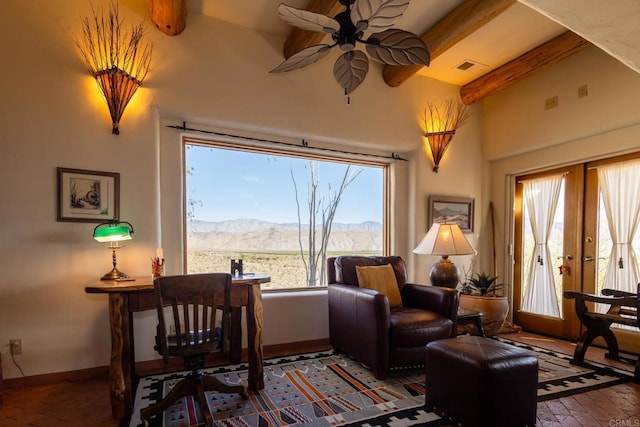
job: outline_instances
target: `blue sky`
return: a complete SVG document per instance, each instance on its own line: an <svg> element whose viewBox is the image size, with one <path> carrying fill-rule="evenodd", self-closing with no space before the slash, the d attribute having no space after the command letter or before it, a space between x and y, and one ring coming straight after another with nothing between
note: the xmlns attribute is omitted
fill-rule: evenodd
<svg viewBox="0 0 640 427"><path fill-rule="evenodd" d="M309 160L191 145L186 151L186 166L193 171L187 175L187 198L198 201L194 208L194 219L214 222L240 218L252 218L279 223L294 222L298 221L293 181L291 176L292 170L296 181L301 209L301 217L304 223L308 222L306 213ZM359 223L365 221L382 222L383 204L383 168L352 166L351 171L363 170L348 187L339 205L334 222L345 223ZM318 190L326 195L328 187L327 182L332 182L332 188L338 188L347 167L344 163L316 162L319 166L320 185Z"/></svg>

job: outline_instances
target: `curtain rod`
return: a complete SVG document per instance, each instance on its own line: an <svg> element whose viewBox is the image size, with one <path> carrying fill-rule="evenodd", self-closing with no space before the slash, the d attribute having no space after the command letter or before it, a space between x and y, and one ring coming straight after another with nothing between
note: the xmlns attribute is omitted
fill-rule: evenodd
<svg viewBox="0 0 640 427"><path fill-rule="evenodd" d="M571 171L567 171L559 174L551 174L542 176L541 178L554 176L558 176L559 175L564 177L572 173ZM540 178L529 178L531 179L527 179L516 181L517 184L521 184L527 181L535 180Z"/></svg>
<svg viewBox="0 0 640 427"><path fill-rule="evenodd" d="M306 148L331 152L350 155L359 155L371 157L388 159L404 161L408 161L408 159L401 157L398 153L392 152L390 156L354 152L335 149L316 147L311 147L306 139L301 140L300 144L291 143L254 137L251 137L220 132L187 127L185 122L180 125L168 125L165 127L176 129L176 130L197 132L219 136L237 138L251 141L262 142L277 144L293 147Z"/></svg>

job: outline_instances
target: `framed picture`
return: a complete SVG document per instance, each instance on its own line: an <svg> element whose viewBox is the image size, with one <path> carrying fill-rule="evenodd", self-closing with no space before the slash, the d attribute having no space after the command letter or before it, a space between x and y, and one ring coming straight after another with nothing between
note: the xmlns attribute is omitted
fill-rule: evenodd
<svg viewBox="0 0 640 427"><path fill-rule="evenodd" d="M428 225L427 230L431 227L433 223L439 223L452 222L457 223L462 231L468 233L473 232L474 226L474 199L472 198L430 195L428 198Z"/></svg>
<svg viewBox="0 0 640 427"><path fill-rule="evenodd" d="M119 219L119 173L115 173L63 168L58 167L57 172L57 221L86 222L106 222Z"/></svg>

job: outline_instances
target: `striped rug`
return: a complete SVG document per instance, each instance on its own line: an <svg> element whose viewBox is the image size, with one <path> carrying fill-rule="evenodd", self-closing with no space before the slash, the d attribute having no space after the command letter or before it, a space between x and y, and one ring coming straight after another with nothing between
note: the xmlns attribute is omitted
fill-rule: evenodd
<svg viewBox="0 0 640 427"><path fill-rule="evenodd" d="M423 368L393 371L385 381L376 380L369 369L343 355L337 355L330 352L317 352L282 358L270 359L264 361L265 389L255 393L249 391L247 400L235 394L208 393L209 405L217 425L256 427L299 425L316 426L408 426L412 425L439 426L446 422L423 408L425 388ZM538 354L540 370L539 375L538 400L546 400L630 381L630 377L623 372L609 369L603 366L579 367L569 364L570 356L502 339L502 341L530 349ZM137 389L134 413L130 421L130 427L142 426L139 417L140 410L161 399L185 373L173 373L142 378ZM197 426L200 419L197 408L191 398L186 398L174 405L160 417L151 420L150 426L176 427ZM229 383L247 383L247 365L242 364L209 369L208 372Z"/></svg>

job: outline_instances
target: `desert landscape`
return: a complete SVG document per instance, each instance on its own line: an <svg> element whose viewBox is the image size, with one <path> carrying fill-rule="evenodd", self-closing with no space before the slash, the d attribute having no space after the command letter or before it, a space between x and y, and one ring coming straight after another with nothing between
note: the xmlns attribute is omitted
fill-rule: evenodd
<svg viewBox="0 0 640 427"><path fill-rule="evenodd" d="M271 282L262 285L262 290L306 287L306 275L304 262L301 256L300 247L307 248L307 238L308 228L299 233L298 224L279 224L249 219L217 222L189 221L187 228L187 263L188 273L220 271L230 271L230 259L242 259L244 272L264 274L271 277ZM382 224L374 222L367 222L359 224L334 224L326 257L350 254L377 255L382 254Z"/></svg>

